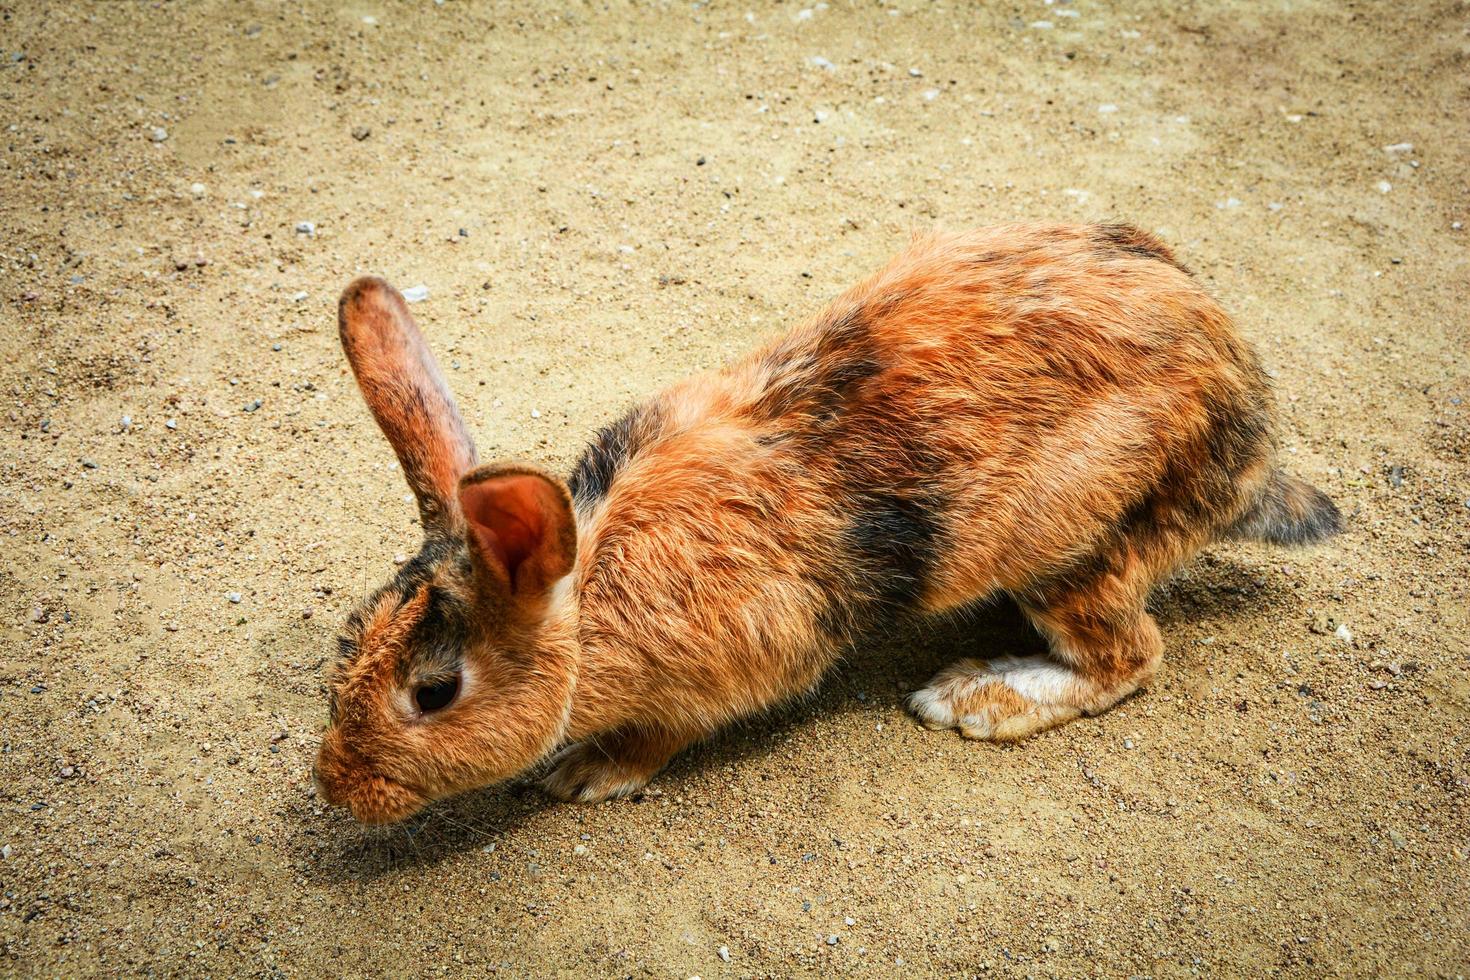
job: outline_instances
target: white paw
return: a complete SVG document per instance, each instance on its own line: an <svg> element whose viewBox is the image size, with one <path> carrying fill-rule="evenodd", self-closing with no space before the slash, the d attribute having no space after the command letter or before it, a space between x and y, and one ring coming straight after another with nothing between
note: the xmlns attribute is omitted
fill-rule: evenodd
<svg viewBox="0 0 1470 980"><path fill-rule="evenodd" d="M1017 658L1003 658L1001 671L974 660L962 660L940 671L925 688L915 692L908 699L908 707L927 727L938 729L956 728L967 738L1001 741L1014 741L1074 719L1082 713L1073 705L1037 700L1017 688L1038 688L1031 682L1037 679L1024 669L1032 666ZM1023 683L1019 685L1011 683L1014 672ZM1056 692L1056 685L1048 683L1046 693ZM1018 670L1005 670L1005 666L1017 666Z"/></svg>

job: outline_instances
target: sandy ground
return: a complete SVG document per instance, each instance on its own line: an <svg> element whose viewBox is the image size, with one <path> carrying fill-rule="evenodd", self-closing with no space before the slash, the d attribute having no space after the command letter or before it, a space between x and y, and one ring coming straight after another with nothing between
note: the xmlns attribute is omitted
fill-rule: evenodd
<svg viewBox="0 0 1470 980"><path fill-rule="evenodd" d="M1470 66L1470 7L1463 2L1204 4L961 4L552 6L530 13L461 3L0 3L0 213L3 217L0 648L0 971L12 973L737 975L846 974L1465 974L1470 956L1469 332ZM1276 377L1287 458L1351 515L1347 534L1311 552L1216 547L1156 597L1170 654L1154 688L1105 715L1003 750L916 727L899 700L950 658L1039 648L1012 608L996 606L955 627L878 638L856 651L819 696L690 750L638 800L589 807L554 805L528 786L492 789L438 807L412 831L366 832L315 799L307 773L324 713L321 674L340 616L418 540L414 510L343 364L333 326L337 290L367 270L430 290L416 310L486 455L529 457L566 470L590 432L645 392L753 346L876 266L915 229L1024 219L1127 219L1164 235L1236 316Z"/></svg>

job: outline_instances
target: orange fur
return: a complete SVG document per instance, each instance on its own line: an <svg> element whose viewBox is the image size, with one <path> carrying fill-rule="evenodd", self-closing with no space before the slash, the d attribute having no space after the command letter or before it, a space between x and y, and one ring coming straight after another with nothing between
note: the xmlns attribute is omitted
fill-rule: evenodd
<svg viewBox="0 0 1470 980"><path fill-rule="evenodd" d="M563 745L545 785L562 798L592 800L634 791L683 747L726 723L813 687L853 637L896 616L940 614L1001 591L1011 594L1051 644L1051 656L954 664L912 699L924 722L991 739L1015 739L1109 706L1147 681L1159 663L1163 641L1143 605L1153 584L1208 543L1227 534L1307 541L1337 528L1330 502L1273 469L1269 388L1253 354L1222 312L1160 242L1128 226L1013 226L972 233L927 235L810 321L730 367L671 387L599 434L567 485L531 467L513 467L492 492L471 472L457 492L444 481L474 464L455 410L404 306L380 281L352 285L343 299L343 346L426 514L425 550L349 624L349 654L333 686L336 711L317 770L325 794L367 820L396 819L422 802L514 774ZM462 685L447 708L416 711L433 684ZM523 604L514 568L526 568L535 602Z"/></svg>

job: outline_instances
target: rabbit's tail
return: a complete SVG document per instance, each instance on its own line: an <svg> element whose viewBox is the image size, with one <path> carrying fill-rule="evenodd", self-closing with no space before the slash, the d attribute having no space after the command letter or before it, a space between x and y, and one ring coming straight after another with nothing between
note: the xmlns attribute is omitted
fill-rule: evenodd
<svg viewBox="0 0 1470 980"><path fill-rule="evenodd" d="M1341 530L1342 520L1339 510L1326 495L1302 479L1289 475L1278 469L1273 471L1253 506L1226 531L1226 537L1285 545L1309 544L1326 539Z"/></svg>

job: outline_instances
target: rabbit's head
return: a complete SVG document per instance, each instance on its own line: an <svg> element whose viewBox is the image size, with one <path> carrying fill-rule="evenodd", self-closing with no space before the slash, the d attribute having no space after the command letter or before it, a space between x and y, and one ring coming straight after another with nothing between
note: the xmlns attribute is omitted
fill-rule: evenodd
<svg viewBox="0 0 1470 980"><path fill-rule="evenodd" d="M343 293L338 312L342 344L370 410L392 445L418 504L424 532L422 549L347 619L339 659L330 677L330 718L315 768L316 783L327 802L346 806L364 823L387 823L403 819L437 798L504 779L530 767L558 744L567 725L577 669L572 582L576 535L570 494L562 481L528 465L477 465L475 450L442 376L398 293L382 279L358 279Z"/></svg>

